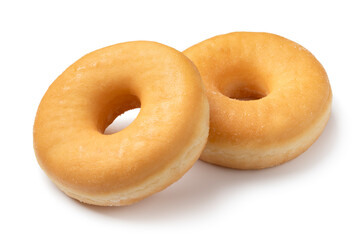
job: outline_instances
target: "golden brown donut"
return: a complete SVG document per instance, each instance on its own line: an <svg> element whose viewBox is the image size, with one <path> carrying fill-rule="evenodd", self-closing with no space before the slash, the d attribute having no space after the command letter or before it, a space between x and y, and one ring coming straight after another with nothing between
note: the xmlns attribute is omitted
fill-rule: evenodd
<svg viewBox="0 0 360 240"><path fill-rule="evenodd" d="M192 60L199 70L205 86L210 106L210 132L208 142L205 149L200 158L207 162L228 167L242 169L259 169L275 166L294 158L306 150L316 140L323 130L329 118L330 114L332 95L327 75L323 67L310 52L298 44L282 37L268 33L242 32L236 32L214 37L197 44L183 52Z"/></svg>
<svg viewBox="0 0 360 240"><path fill-rule="evenodd" d="M35 154L40 165L54 183L69 196L85 203L100 205L127 205L135 202L163 189L180 178L197 160L206 143L209 129L209 107L199 73L190 60L180 52L161 44L153 42L139 41L118 44L95 51L81 58L73 64L54 81L45 94L38 108L33 131ZM141 110L136 119L126 128L112 135L104 135L104 130L119 115L126 111L141 106Z"/></svg>

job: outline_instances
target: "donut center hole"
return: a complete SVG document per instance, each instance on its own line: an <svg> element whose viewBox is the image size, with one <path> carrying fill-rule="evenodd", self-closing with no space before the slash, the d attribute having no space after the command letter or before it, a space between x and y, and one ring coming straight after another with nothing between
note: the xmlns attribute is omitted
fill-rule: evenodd
<svg viewBox="0 0 360 240"><path fill-rule="evenodd" d="M242 101L248 101L257 100L263 98L267 96L267 92L266 88L259 86L259 84L252 84L241 82L235 82L235 83L227 85L227 86L222 88L221 92L226 96L232 99L234 99Z"/></svg>
<svg viewBox="0 0 360 240"><path fill-rule="evenodd" d="M97 102L99 111L95 114L99 116L97 127L99 132L105 135L110 135L119 132L129 126L136 119L139 114L141 106L141 102L136 96L126 93L119 93L117 91L106 93L110 96L107 98L101 98L97 101L93 102Z"/></svg>
<svg viewBox="0 0 360 240"><path fill-rule="evenodd" d="M230 92L232 93L226 94L226 95L230 98L238 100L245 101L257 100L262 98L266 96L267 95L262 92L247 88L240 88L242 89L238 89L235 91Z"/></svg>
<svg viewBox="0 0 360 240"><path fill-rule="evenodd" d="M112 123L108 126L106 128L104 132L105 135L110 135L119 132L124 129L128 126L135 120L138 115L140 111L140 108L136 108L127 111L122 114L117 116Z"/></svg>

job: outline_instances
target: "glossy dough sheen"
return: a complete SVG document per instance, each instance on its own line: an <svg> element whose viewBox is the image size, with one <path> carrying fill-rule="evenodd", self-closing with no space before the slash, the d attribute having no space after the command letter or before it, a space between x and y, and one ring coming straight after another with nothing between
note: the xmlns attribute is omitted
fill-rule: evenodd
<svg viewBox="0 0 360 240"><path fill-rule="evenodd" d="M209 107L199 73L190 60L181 53L169 47L157 43L144 41L118 44L95 51L81 58L60 75L48 89L39 106L34 125L34 147L39 164L58 187L70 196L83 202L99 205L123 205L130 204L163 189L180 178L197 160L206 143L209 127ZM112 135L103 135L104 130L120 113L141 106L141 111L135 120L126 128Z"/></svg>
<svg viewBox="0 0 360 240"><path fill-rule="evenodd" d="M298 44L279 36L267 33L237 32L211 38L191 47L184 52L194 63L199 70L206 89L210 105L210 132L208 142L205 149L200 158L205 161L224 166L241 169L258 169L274 166L294 158L306 150L319 137L327 122L330 114L332 95L327 75L322 66L309 51Z"/></svg>

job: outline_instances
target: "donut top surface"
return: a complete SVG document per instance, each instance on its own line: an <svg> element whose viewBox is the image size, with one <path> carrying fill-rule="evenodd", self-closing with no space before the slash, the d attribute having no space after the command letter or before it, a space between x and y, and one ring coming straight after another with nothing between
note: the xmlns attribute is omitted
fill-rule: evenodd
<svg viewBox="0 0 360 240"><path fill-rule="evenodd" d="M149 177L163 170L179 155L183 153L191 139L197 136L200 123L204 127L206 122L192 121L209 115L205 111L207 102L202 83L198 72L190 60L178 51L158 43L141 41L117 44L89 53L74 63L59 76L48 89L39 106L34 126L34 148L40 165L54 181L67 188L86 193L109 193L116 190L130 188L144 181ZM127 128L111 135L104 135L104 130L121 113L137 107L142 107L139 115ZM174 169L173 175L177 176L179 170ZM204 137L206 141L207 129L203 127L206 131Z"/></svg>
<svg viewBox="0 0 360 240"><path fill-rule="evenodd" d="M209 142L216 142L219 146L228 144L245 146L249 148L267 147L285 142L302 134L327 110L328 104L331 99L331 90L327 75L323 67L309 51L295 42L273 34L249 32L236 32L214 37L199 43L183 51L198 67L205 85L210 105L210 129Z"/></svg>

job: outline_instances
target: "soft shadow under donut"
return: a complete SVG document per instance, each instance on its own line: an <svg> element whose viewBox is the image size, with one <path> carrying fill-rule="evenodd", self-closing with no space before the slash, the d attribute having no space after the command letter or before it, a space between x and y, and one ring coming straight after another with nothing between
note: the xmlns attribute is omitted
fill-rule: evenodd
<svg viewBox="0 0 360 240"><path fill-rule="evenodd" d="M168 221L172 218L176 219L181 218L188 218L200 214L204 214L214 208L218 208L222 198L228 196L223 192L242 192L245 196L247 187L259 186L264 183L273 182L275 185L277 180L284 180L291 175L298 174L300 175L309 170L313 169L318 165L325 163L326 158L331 154L339 134L339 128L336 116L333 112L324 131L317 141L304 153L295 159L276 167L260 170L249 170L241 171L217 166L206 163L199 160L189 172L179 181L169 187L165 190L133 205L120 207L101 207L82 204L74 200L81 207L103 216L118 219L118 220L151 222Z"/></svg>

